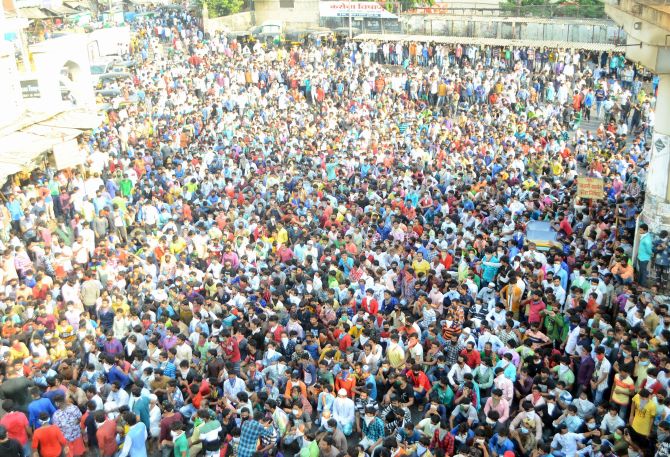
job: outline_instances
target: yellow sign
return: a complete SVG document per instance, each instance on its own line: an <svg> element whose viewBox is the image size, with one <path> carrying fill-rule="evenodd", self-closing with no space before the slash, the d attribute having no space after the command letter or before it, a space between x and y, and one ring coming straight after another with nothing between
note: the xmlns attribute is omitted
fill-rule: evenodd
<svg viewBox="0 0 670 457"><path fill-rule="evenodd" d="M602 178L586 177L577 177L577 197L581 198L592 199L600 199L604 198L604 183Z"/></svg>

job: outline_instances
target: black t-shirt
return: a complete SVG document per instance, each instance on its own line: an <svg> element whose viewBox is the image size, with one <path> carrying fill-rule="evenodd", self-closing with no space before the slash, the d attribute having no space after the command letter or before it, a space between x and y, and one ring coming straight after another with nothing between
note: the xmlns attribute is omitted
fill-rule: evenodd
<svg viewBox="0 0 670 457"><path fill-rule="evenodd" d="M30 457L28 456L24 456L22 447L18 441L14 439L9 439L4 442L0 442L0 456L5 457Z"/></svg>
<svg viewBox="0 0 670 457"><path fill-rule="evenodd" d="M404 389L398 385L394 389L395 394L397 395L401 403L405 403L409 402L410 398L413 398L414 394L413 389L409 383L407 383Z"/></svg>
<svg viewBox="0 0 670 457"><path fill-rule="evenodd" d="M556 386L554 381L551 377L547 377L547 379L543 381L540 375L537 375L533 380L533 384L539 386L542 393L546 393L549 391L553 390Z"/></svg>

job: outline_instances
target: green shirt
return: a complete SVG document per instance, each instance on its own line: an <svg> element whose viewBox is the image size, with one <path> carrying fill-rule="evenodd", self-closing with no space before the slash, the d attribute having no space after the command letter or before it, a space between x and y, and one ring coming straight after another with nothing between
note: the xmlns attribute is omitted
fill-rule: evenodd
<svg viewBox="0 0 670 457"><path fill-rule="evenodd" d="M123 196L127 197L131 195L133 186L132 182L130 179L124 178L126 179L122 179L119 183L119 188Z"/></svg>
<svg viewBox="0 0 670 457"><path fill-rule="evenodd" d="M185 433L182 433L174 442L174 457L183 457L188 456L189 452L188 451L188 442Z"/></svg>
<svg viewBox="0 0 670 457"><path fill-rule="evenodd" d="M301 450L300 449L299 457L319 457L319 449L318 445L315 441L311 441L306 447L303 443L303 446Z"/></svg>

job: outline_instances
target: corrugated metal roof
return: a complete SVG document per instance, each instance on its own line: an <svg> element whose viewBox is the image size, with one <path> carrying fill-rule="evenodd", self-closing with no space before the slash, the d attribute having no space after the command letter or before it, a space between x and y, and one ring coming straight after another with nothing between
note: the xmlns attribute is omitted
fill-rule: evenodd
<svg viewBox="0 0 670 457"><path fill-rule="evenodd" d="M471 44L483 46L502 46L525 47L541 47L567 49L576 49L594 51L624 51L624 47L606 43L597 43L541 40L524 40L489 38L456 37L446 36L414 35L390 34L359 34L354 39L360 41L402 41L429 42L447 44Z"/></svg>
<svg viewBox="0 0 670 457"><path fill-rule="evenodd" d="M44 13L40 8L32 7L28 7L26 8L20 8L19 11L20 16L30 19L46 19L50 17L50 16Z"/></svg>
<svg viewBox="0 0 670 457"><path fill-rule="evenodd" d="M93 111L85 110L72 110L53 115L47 114L40 115L32 114L13 131L0 132L0 184L4 184L8 177L22 170L30 170L35 167L42 155L50 150L56 145L63 143L77 137L85 130L99 127L103 120L103 116Z"/></svg>
<svg viewBox="0 0 670 457"><path fill-rule="evenodd" d="M63 17L72 15L77 14L80 12L76 10L68 7L64 5L59 5L61 6L51 6L48 8L43 8L46 10L53 13L55 16L59 17Z"/></svg>
<svg viewBox="0 0 670 457"><path fill-rule="evenodd" d="M40 122L40 125L59 128L82 129L86 130L96 128L100 126L104 119L104 116L94 111L84 110L73 110L57 114L49 119Z"/></svg>

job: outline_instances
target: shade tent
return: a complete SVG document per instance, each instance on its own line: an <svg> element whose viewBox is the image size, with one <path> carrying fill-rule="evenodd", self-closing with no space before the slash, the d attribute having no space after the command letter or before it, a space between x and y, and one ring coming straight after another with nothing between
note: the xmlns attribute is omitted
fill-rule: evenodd
<svg viewBox="0 0 670 457"><path fill-rule="evenodd" d="M24 8L19 8L20 16L24 17L28 19L47 19L51 17L43 12L42 9L34 7L28 7Z"/></svg>
<svg viewBox="0 0 670 457"><path fill-rule="evenodd" d="M42 125L52 127L80 129L86 130L99 127L104 119L104 116L92 111L78 110L71 110L56 115L47 120L39 123Z"/></svg>
<svg viewBox="0 0 670 457"><path fill-rule="evenodd" d="M452 44L488 46L531 47L537 48L540 47L566 49L576 49L590 51L608 52L612 51L623 52L626 48L614 44L602 43L540 40L526 40L491 38L463 37L447 36L413 35L381 34L360 34L353 38L357 41L377 41L382 42L393 41L416 42L428 42L446 44Z"/></svg>
<svg viewBox="0 0 670 457"><path fill-rule="evenodd" d="M94 112L79 110L75 110L57 114L45 119L31 123L18 130L0 136L0 185L5 183L8 177L22 171L30 171L40 165L41 161L45 159L45 154L66 143L72 141L81 135L84 131L96 128L102 123L103 117ZM68 151L69 154L77 154L71 147ZM78 162L70 158L69 163ZM78 159L79 164L83 161L83 157Z"/></svg>

